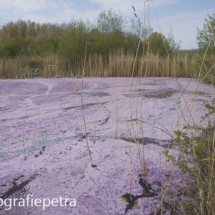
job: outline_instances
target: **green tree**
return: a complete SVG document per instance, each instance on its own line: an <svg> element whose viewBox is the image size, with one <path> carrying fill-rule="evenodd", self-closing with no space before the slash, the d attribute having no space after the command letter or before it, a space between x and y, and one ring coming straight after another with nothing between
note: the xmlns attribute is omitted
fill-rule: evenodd
<svg viewBox="0 0 215 215"><path fill-rule="evenodd" d="M215 14L212 15L214 16L209 16L209 19L205 19L205 22L203 26L203 29L201 30L197 28L197 39L198 51L196 52L193 65L196 72L196 76L200 78L200 79L204 78L207 73L207 75L205 79L205 81L210 83L215 81L215 68L213 67L215 63ZM204 56L206 56L205 58L204 60ZM211 71L210 72L210 73L207 72Z"/></svg>
<svg viewBox="0 0 215 215"><path fill-rule="evenodd" d="M89 40L91 43L88 50L92 53L96 53L101 54L106 58L109 54L111 50L113 52L117 51L123 47L125 36L123 31L126 24L127 23L120 11L118 13L110 8L108 11L104 10L99 13L98 16L95 21L97 25L92 27L91 31L89 33Z"/></svg>
<svg viewBox="0 0 215 215"><path fill-rule="evenodd" d="M17 24L19 27L19 36L24 37L24 39L27 35L27 25L26 21L20 20L19 21L18 19Z"/></svg>
<svg viewBox="0 0 215 215"><path fill-rule="evenodd" d="M15 57L16 53L16 49L15 45L11 39L6 39L8 40L3 40L5 41L1 43L0 50L0 56L4 56Z"/></svg>
<svg viewBox="0 0 215 215"><path fill-rule="evenodd" d="M104 33L100 32L97 28L93 28L89 33L88 36L88 40L91 44L88 49L88 53L101 54L103 55L103 57L107 58L111 50L112 53L117 51L122 48L124 48L125 37L123 32L117 29L112 31L108 33Z"/></svg>
<svg viewBox="0 0 215 215"><path fill-rule="evenodd" d="M35 22L31 22L30 20L27 21L28 29L28 36L32 37L36 37L38 34L38 32L36 30L36 23Z"/></svg>
<svg viewBox="0 0 215 215"><path fill-rule="evenodd" d="M61 36L63 31L64 31L63 27L56 24L45 23L43 24L32 22L29 19L27 22L19 19L16 23L10 22L4 25L0 31L0 44L1 56L5 55L9 56L13 56L21 54L22 55L45 55L51 53L56 53L58 48L59 40L60 36Z"/></svg>
<svg viewBox="0 0 215 215"><path fill-rule="evenodd" d="M73 18L69 24L62 35L59 42L59 46L58 53L61 58L65 61L66 61L66 65L67 65L74 68L77 62L84 56L86 43L87 39L88 30L86 24L82 20L80 21L75 21Z"/></svg>
<svg viewBox="0 0 215 215"><path fill-rule="evenodd" d="M32 42L33 44L34 38L32 37L26 37L24 40L24 46L22 52L22 54L26 55L30 55L32 52L31 53L32 49L30 49L31 45Z"/></svg>
<svg viewBox="0 0 215 215"><path fill-rule="evenodd" d="M163 35L157 32L153 32L145 42L144 40L145 46L145 53L147 53L148 51L148 42L149 44L149 52L152 53L154 55L158 54L161 57L165 57L169 55L171 57L175 51L178 51L180 47L180 42L178 43L175 42L173 38L167 38Z"/></svg>
<svg viewBox="0 0 215 215"><path fill-rule="evenodd" d="M126 19L123 18L123 16L119 10L119 14L117 14L117 12L110 8L108 11L104 10L98 14L97 22L97 26L98 30L102 33L109 33L117 30L122 31L124 28L127 22L126 23Z"/></svg>

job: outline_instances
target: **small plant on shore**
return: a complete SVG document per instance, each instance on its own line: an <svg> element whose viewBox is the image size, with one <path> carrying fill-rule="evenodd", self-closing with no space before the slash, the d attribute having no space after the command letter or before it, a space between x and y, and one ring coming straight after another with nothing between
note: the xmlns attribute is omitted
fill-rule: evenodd
<svg viewBox="0 0 215 215"><path fill-rule="evenodd" d="M192 183L192 187L195 192L194 201L189 206L186 202L182 205L184 210L187 211L187 214L215 214L215 142L215 136L214 134L215 130L215 126L212 126L210 121L208 119L208 126L206 129L202 127L196 126L192 126L188 125L183 127L186 129L202 130L201 136L192 137L188 137L186 132L182 132L178 130L174 132L178 138L174 139L179 143L179 149L181 153L177 160L174 156L170 155L168 150L164 151L168 161L170 161L174 164L178 166L181 171L186 174L188 178ZM206 116L201 117L203 121L208 115L215 114L215 98L212 102L213 106L204 101L206 108L210 111L204 115ZM183 139L180 138L183 137Z"/></svg>

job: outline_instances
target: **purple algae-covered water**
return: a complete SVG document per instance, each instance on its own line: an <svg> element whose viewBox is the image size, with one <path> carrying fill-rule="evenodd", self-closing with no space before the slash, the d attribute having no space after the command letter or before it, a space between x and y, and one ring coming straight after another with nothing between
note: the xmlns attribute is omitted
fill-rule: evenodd
<svg viewBox="0 0 215 215"><path fill-rule="evenodd" d="M173 166L169 163L165 163L166 159L161 152L170 146L170 152L177 157L178 147L176 142L170 140L174 130L182 130L187 121L193 125L193 120L199 125L206 126L206 122L201 123L199 118L208 112L204 106L203 101L211 102L214 97L214 90L212 86L203 83L198 86L195 96L191 95L197 84L197 80L189 78L178 78L176 83L175 78L147 77L144 83L144 79L133 78L131 92L130 88L131 78L112 78L83 78L83 108L86 126L86 135L82 112L81 95L81 79L72 78L50 79L12 79L0 80L0 199L4 200L8 198L13 202L15 198L23 200L25 205L14 205L10 208L0 201L0 214L81 214L85 215L118 214L143 214L148 215L154 213L160 201L161 186L167 187ZM172 178L172 185L168 192L176 193L182 186L181 172L176 168ZM147 176L148 188L142 177L140 162L143 162L143 156L145 161ZM39 206L27 205L27 197L33 204L38 197L42 202ZM52 200L57 198L55 204L48 205L49 201L43 198ZM91 152L93 167L89 155L86 138ZM70 199L66 202L59 202L60 197ZM76 201L76 206L70 205L73 197ZM132 196L133 201L127 199L129 192ZM190 184L183 178L183 186ZM166 207L166 214L170 214L171 210ZM188 110L185 106L189 98ZM166 194L166 202L171 201ZM183 114L177 122L182 110ZM192 109L192 117L189 116ZM166 184L164 186L164 176Z"/></svg>

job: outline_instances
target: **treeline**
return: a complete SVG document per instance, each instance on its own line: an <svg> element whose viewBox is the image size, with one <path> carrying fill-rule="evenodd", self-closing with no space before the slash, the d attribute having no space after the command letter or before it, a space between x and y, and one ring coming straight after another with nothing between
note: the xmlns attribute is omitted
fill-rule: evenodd
<svg viewBox="0 0 215 215"><path fill-rule="evenodd" d="M136 17L127 22L126 18L119 12L110 9L106 11L101 11L93 21L85 20L87 21L72 19L69 23L55 24L46 23L42 24L30 21L19 20L15 23L11 22L3 26L0 30L0 78L29 77L33 77L31 70L36 70L41 72L42 77L51 77L54 75L58 77L82 75L86 51L86 63L85 70L87 76L130 76L132 66L135 60L135 68L134 75L143 74L146 72L149 76L160 76L165 73L167 77L175 74L179 77L190 77L190 74L194 72L196 77L205 78L206 81L215 82L215 44L214 40L215 18L215 13L207 19L202 30L197 28L197 39L198 49L190 51L188 50L179 50L181 44L174 41L172 33L167 37L157 32L153 32L152 26L146 26L141 33L143 22ZM49 65L54 65L53 70L49 70ZM13 72L16 68L19 72ZM152 65L150 70L148 64ZM135 56L138 49L137 58ZM122 74L121 70L126 72ZM183 72L186 71L186 76Z"/></svg>
<svg viewBox="0 0 215 215"><path fill-rule="evenodd" d="M80 20L78 21L73 19L67 24L54 24L46 23L42 24L30 21L20 20L6 24L0 29L0 56L16 57L21 55L32 56L46 56L50 54L56 54L72 64L83 58L85 52L86 40L88 43L88 55L93 54L102 55L105 59L110 55L108 54L118 52L119 50L124 52L124 54L135 54L137 49L141 32L142 24L141 20L137 19L133 19L128 23L121 13L110 10L100 12L93 22ZM167 53L171 54L179 49L180 45L173 41L171 37L167 38L159 33L153 31L151 27L146 26L142 35L138 55L146 54L149 50L152 54L165 57Z"/></svg>
<svg viewBox="0 0 215 215"><path fill-rule="evenodd" d="M32 22L29 19L27 22L23 20L19 20L15 23L11 22L3 26L0 30L0 56L5 56L14 57L18 55L40 55L50 53L56 53L58 49L59 43L60 38L65 28L65 25L50 24L50 23L43 24Z"/></svg>

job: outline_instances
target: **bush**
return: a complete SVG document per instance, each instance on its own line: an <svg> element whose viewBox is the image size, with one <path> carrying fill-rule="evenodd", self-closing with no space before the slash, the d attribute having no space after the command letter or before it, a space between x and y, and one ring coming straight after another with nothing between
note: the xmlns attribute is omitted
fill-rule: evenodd
<svg viewBox="0 0 215 215"><path fill-rule="evenodd" d="M189 138L186 132L182 132L178 130L174 132L178 138L175 139L179 145L179 150L182 152L177 161L174 156L170 155L168 150L164 151L168 161L172 162L179 167L183 173L188 173L187 176L189 180L193 182L193 188L198 188L198 194L193 202L193 210L195 207L195 213L200 214L215 214L215 154L215 150L214 141L215 135L212 139L212 137L215 131L215 125L213 128L210 121L208 121L208 126L205 130L203 127L193 126L184 126L184 128L197 130L201 130L202 132L201 136L193 137ZM203 120L211 114L215 113L215 98L212 102L214 106L209 105L208 103L204 102L205 106L209 111L202 119ZM192 163L193 167L187 167ZM190 206L188 210L191 210ZM180 138L183 137L183 139Z"/></svg>
<svg viewBox="0 0 215 215"><path fill-rule="evenodd" d="M196 73L197 78L199 74L200 74L199 78L202 79L206 75L205 81L209 83L213 83L212 82L215 77L215 66L214 68L215 60L215 37L214 33L215 27L215 14L213 14L213 17L209 16L210 23L206 18L205 20L206 24L203 25L203 29L201 30L197 28L197 36L198 46L199 48L194 57L194 60L193 67L196 72ZM211 28L213 28L213 34L211 29ZM209 73L207 72L210 71Z"/></svg>

